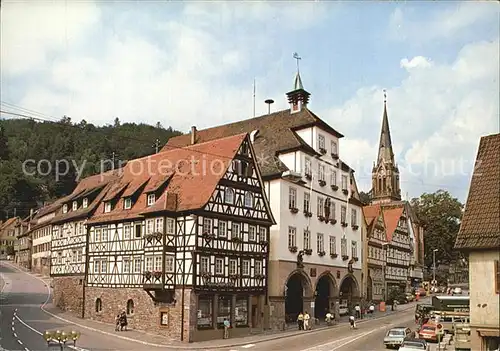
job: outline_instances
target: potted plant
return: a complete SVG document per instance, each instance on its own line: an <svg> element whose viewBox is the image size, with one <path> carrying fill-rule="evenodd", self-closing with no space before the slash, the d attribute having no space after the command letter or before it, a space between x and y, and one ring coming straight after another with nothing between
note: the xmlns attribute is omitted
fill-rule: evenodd
<svg viewBox="0 0 500 351"><path fill-rule="evenodd" d="M321 216L318 216L319 221L321 221L321 222L325 220L325 217L320 215Z"/></svg>
<svg viewBox="0 0 500 351"><path fill-rule="evenodd" d="M354 230L358 230L359 228L359 226L357 225L352 225L352 229Z"/></svg>
<svg viewBox="0 0 500 351"><path fill-rule="evenodd" d="M153 233L153 235L157 240L161 240L163 236L164 235L160 232L157 232Z"/></svg>
<svg viewBox="0 0 500 351"><path fill-rule="evenodd" d="M338 159L339 157L337 153L331 153L331 157L334 159Z"/></svg>
<svg viewBox="0 0 500 351"><path fill-rule="evenodd" d="M206 272L202 272L201 276L204 278L211 278L212 275L211 272L210 272L204 271Z"/></svg>
<svg viewBox="0 0 500 351"><path fill-rule="evenodd" d="M348 195L348 190L347 189L343 189L342 191L344 195Z"/></svg>
<svg viewBox="0 0 500 351"><path fill-rule="evenodd" d="M349 256L347 255L342 255L342 260L345 261L349 259Z"/></svg>
<svg viewBox="0 0 500 351"><path fill-rule="evenodd" d="M304 211L305 218L306 217L312 217L312 212L306 211Z"/></svg>
<svg viewBox="0 0 500 351"><path fill-rule="evenodd" d="M355 262L359 261L359 258L358 257L354 257L353 259Z"/></svg>
<svg viewBox="0 0 500 351"><path fill-rule="evenodd" d="M308 248L310 249L305 249L304 252L306 255L311 255L312 253L312 249Z"/></svg>
<svg viewBox="0 0 500 351"><path fill-rule="evenodd" d="M318 252L318 254L320 257L325 256L326 252L325 254L325 251L322 251Z"/></svg>
<svg viewBox="0 0 500 351"><path fill-rule="evenodd" d="M311 180L312 178L312 174L310 173L305 173L305 175L306 179Z"/></svg>
<svg viewBox="0 0 500 351"><path fill-rule="evenodd" d="M343 222L341 223L342 227L347 227L348 226L347 222Z"/></svg>
<svg viewBox="0 0 500 351"><path fill-rule="evenodd" d="M331 253L330 256L332 258L337 258L338 256L339 255L335 253Z"/></svg>
<svg viewBox="0 0 500 351"><path fill-rule="evenodd" d="M337 220L335 219L331 219L330 222L333 226L334 225L337 223Z"/></svg>
<svg viewBox="0 0 500 351"><path fill-rule="evenodd" d="M215 237L215 235L211 233L205 232L204 231L202 235L204 239L209 240L214 239Z"/></svg>
<svg viewBox="0 0 500 351"><path fill-rule="evenodd" d="M324 155L325 153L326 155L327 150L325 148L321 148L320 147L319 152Z"/></svg>
<svg viewBox="0 0 500 351"><path fill-rule="evenodd" d="M292 207L294 208L290 208L290 212L294 214L298 213L299 209L298 211L298 208Z"/></svg>
<svg viewBox="0 0 500 351"><path fill-rule="evenodd" d="M296 253L298 249L297 246L290 246L289 249L290 252L295 253Z"/></svg>
<svg viewBox="0 0 500 351"><path fill-rule="evenodd" d="M334 191L336 191L340 188L336 185L331 185L331 189Z"/></svg>
<svg viewBox="0 0 500 351"><path fill-rule="evenodd" d="M326 181L324 180L319 180L319 185L322 187L326 185Z"/></svg>

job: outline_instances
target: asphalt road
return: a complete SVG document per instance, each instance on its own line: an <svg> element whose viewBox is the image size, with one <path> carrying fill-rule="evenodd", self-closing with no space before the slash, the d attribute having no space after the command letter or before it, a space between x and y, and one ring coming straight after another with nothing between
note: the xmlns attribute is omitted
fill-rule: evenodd
<svg viewBox="0 0 500 351"><path fill-rule="evenodd" d="M49 348L43 337L44 330L60 330L67 331L76 330L80 332L81 336L77 343L76 347L71 344L67 345L65 350L87 351L140 350L142 345L84 329L81 329L74 325L63 322L46 313L40 308L50 300L49 289L44 282L14 268L8 263L0 261L0 277L3 282L0 286L2 290L0 297L0 347L6 350L13 351L58 350L57 345L53 345Z"/></svg>
<svg viewBox="0 0 500 351"><path fill-rule="evenodd" d="M383 339L387 331L393 327L407 326L414 330L416 326L413 319L414 315L413 309L393 315L371 320L367 320L359 323L357 330L351 330L348 325L344 325L337 328L318 331L305 331L304 334L292 337L286 339L282 339L234 348L224 349L227 351L242 351L246 350L270 351L284 350L289 351L372 351L385 350L383 343Z"/></svg>

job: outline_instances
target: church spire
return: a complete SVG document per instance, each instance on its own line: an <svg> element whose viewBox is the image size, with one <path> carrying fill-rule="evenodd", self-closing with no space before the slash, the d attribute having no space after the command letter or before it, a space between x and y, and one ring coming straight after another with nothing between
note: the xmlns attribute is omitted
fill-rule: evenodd
<svg viewBox="0 0 500 351"><path fill-rule="evenodd" d="M301 107L306 107L309 101L310 93L305 90L303 86L302 80L300 74L299 65L299 61L302 58L296 53L294 53L293 56L297 61L297 71L294 79L293 90L287 93L288 101L291 107L291 113L298 112L303 108Z"/></svg>
<svg viewBox="0 0 500 351"><path fill-rule="evenodd" d="M373 199L372 203L384 203L401 200L401 194L399 172L395 159L392 144L387 109L387 95L384 89L384 107L382 119L382 124L379 143L378 156L373 168L372 175L372 191Z"/></svg>
<svg viewBox="0 0 500 351"><path fill-rule="evenodd" d="M382 120L382 124L379 142L379 148L378 152L377 163L380 163L381 161L390 162L393 164L395 163L390 132L387 110L387 95L384 89L384 108Z"/></svg>

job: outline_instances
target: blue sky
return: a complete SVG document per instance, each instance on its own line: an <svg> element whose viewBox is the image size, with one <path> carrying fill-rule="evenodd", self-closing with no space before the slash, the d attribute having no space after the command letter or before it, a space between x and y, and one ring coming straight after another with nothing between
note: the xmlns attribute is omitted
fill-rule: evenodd
<svg viewBox="0 0 500 351"><path fill-rule="evenodd" d="M396 154L402 173L404 190L410 197L444 188L464 201L480 135L498 132L499 5L495 3L465 2L216 2L71 2L39 2L5 1L2 7L2 109L17 112L32 110L44 118L57 118L68 114L75 122L82 119L99 124L111 123L116 116L125 121L157 123L187 132L192 124L202 128L251 117L253 78L257 81L257 114L266 112L265 98L275 99L274 109L287 108L284 93L291 89L296 63L291 54L298 52L301 57L300 67L305 88L312 94L310 108L346 136L341 142L340 155L356 169L361 189L369 189L371 164L376 154L382 108L382 90L387 89L390 122Z"/></svg>

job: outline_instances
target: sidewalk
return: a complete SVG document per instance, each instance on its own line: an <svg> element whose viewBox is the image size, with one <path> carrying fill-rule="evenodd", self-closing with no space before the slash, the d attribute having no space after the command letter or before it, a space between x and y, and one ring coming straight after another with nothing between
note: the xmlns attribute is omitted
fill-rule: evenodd
<svg viewBox="0 0 500 351"><path fill-rule="evenodd" d="M232 339L223 339L192 343L187 344L177 341L173 341L165 337L136 330L130 330L122 332L116 332L114 324L105 323L97 321L82 319L78 318L67 312L63 312L49 303L44 309L47 312L57 318L85 329L122 339L152 347L159 347L177 349L205 350L210 349L219 349L243 346L250 344L255 344L268 341L286 338L307 333L314 333L322 330L339 328L346 325L348 321L341 320L341 322L332 326L313 326L313 330L308 332L296 330L290 330L282 332L278 331L269 331L249 336ZM399 306L397 311L380 312L376 315L361 320L357 323L362 323L413 309L415 308L415 303Z"/></svg>

